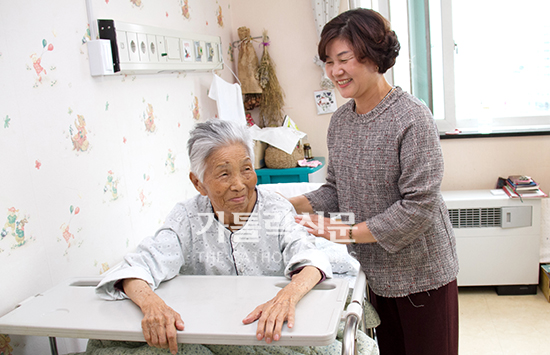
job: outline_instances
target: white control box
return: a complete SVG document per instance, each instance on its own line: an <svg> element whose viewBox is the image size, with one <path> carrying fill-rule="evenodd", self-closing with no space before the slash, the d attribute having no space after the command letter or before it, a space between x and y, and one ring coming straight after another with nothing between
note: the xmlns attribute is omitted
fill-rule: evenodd
<svg viewBox="0 0 550 355"><path fill-rule="evenodd" d="M87 44L90 68L91 76L110 75L114 74L114 70L112 57L111 44L109 40L103 39L88 41Z"/></svg>

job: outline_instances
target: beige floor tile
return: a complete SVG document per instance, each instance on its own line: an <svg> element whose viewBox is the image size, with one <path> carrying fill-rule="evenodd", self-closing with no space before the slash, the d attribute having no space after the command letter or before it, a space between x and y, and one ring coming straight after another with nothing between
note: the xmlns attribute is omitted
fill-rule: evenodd
<svg viewBox="0 0 550 355"><path fill-rule="evenodd" d="M537 295L509 296L498 296L493 287L468 287L459 289L459 303L460 355L491 355L495 354L512 355L550 355L550 342L548 342L548 329L550 329L550 305L539 290Z"/></svg>
<svg viewBox="0 0 550 355"><path fill-rule="evenodd" d="M548 342L539 335L535 334L519 334L512 337L501 334L499 337L503 355L546 355L550 354L550 348Z"/></svg>
<svg viewBox="0 0 550 355"><path fill-rule="evenodd" d="M497 339L489 337L489 338L482 336L470 335L465 336L461 336L459 343L459 355L499 355L504 354L500 344Z"/></svg>

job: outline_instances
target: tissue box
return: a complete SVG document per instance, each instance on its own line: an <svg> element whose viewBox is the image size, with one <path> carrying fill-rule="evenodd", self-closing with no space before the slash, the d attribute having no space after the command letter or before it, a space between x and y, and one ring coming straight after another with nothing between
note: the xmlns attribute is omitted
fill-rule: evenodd
<svg viewBox="0 0 550 355"><path fill-rule="evenodd" d="M539 285L546 299L550 302L550 274L549 276L550 269L550 265L548 264L543 264L542 266L541 264Z"/></svg>
<svg viewBox="0 0 550 355"><path fill-rule="evenodd" d="M265 151L267 147L267 143L261 141L255 140L254 141L254 168L257 169L263 168L265 165L264 157L265 155Z"/></svg>

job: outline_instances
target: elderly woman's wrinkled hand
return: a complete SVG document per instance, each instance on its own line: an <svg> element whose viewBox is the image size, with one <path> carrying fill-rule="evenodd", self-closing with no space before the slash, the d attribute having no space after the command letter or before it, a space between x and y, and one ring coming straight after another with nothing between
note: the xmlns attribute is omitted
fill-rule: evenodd
<svg viewBox="0 0 550 355"><path fill-rule="evenodd" d="M124 292L139 306L143 314L143 318L141 323L143 335L148 345L159 348L170 349L171 353L175 354L178 352L177 335L177 331L184 331L184 323L179 314L167 305L159 296L155 294L147 283L142 279L124 279L123 284Z"/></svg>
<svg viewBox="0 0 550 355"><path fill-rule="evenodd" d="M283 289L271 300L259 306L243 320L243 324L249 324L257 320L258 320L258 324L256 336L259 341L265 339L266 343L270 344L273 340L277 341L281 338L281 333L284 322L286 321L289 328L292 328L294 324L295 310L296 301L294 301L292 291Z"/></svg>
<svg viewBox="0 0 550 355"><path fill-rule="evenodd" d="M158 302L145 303L141 308L144 315L141 323L144 336L145 339L150 346L161 348L168 349L174 354L176 354L178 350L177 339L177 330L184 330L184 323L179 314L162 301Z"/></svg>
<svg viewBox="0 0 550 355"><path fill-rule="evenodd" d="M310 266L306 266L300 271L292 276L292 281L280 291L277 294L273 299L257 307L243 321L244 324L249 324L258 320L256 336L258 340L265 340L269 345L273 340L277 341L280 340L283 325L286 320L288 328L293 328L295 320L295 307L302 297L310 291L322 278L322 274L316 267Z"/></svg>

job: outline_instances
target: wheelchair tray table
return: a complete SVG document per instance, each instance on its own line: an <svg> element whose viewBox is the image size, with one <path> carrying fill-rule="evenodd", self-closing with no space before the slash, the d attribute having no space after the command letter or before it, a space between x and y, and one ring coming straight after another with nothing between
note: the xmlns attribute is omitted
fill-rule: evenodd
<svg viewBox="0 0 550 355"><path fill-rule="evenodd" d="M156 292L166 303L181 315L186 329L178 332L178 343L253 345L268 345L263 341L257 341L256 336L257 322L245 326L241 321L259 305L273 298L280 289L290 282L285 277L251 276L180 276L162 283ZM21 303L17 308L0 318L0 333L18 335L134 341L144 341L141 328L142 312L131 300L108 301L100 299L94 292L100 278L79 278L68 280ZM284 324L281 340L271 344L282 346L306 345L311 346L331 344L335 339L348 293L348 282L344 279L328 279L315 287L297 304L294 327L290 329Z"/></svg>

